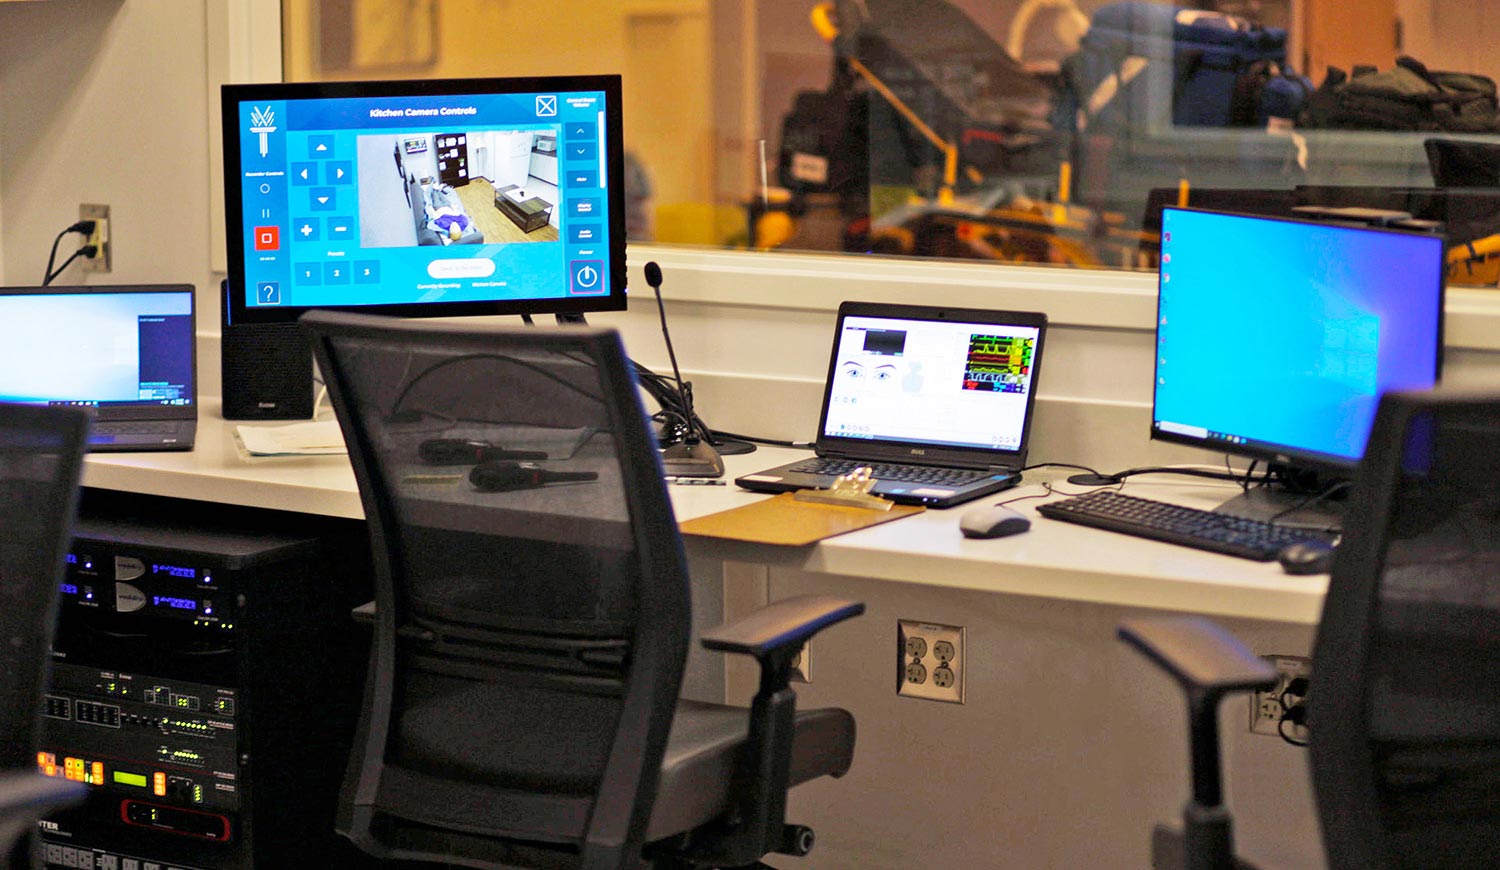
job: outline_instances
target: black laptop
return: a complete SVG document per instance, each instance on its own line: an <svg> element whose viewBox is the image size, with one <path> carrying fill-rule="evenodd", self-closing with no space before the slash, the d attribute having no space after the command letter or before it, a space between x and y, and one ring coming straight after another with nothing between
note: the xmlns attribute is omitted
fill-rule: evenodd
<svg viewBox="0 0 1500 870"><path fill-rule="evenodd" d="M948 507L1017 485L1025 462L1037 375L1046 329L1046 314L1036 313L846 302L839 310L814 457L735 479L745 489L767 492L829 487L838 476L867 465L878 482L871 491L900 503Z"/></svg>
<svg viewBox="0 0 1500 870"><path fill-rule="evenodd" d="M93 415L89 439L90 451L191 450L197 426L195 293L190 285L144 285L140 286L0 287L0 402L81 407Z"/></svg>

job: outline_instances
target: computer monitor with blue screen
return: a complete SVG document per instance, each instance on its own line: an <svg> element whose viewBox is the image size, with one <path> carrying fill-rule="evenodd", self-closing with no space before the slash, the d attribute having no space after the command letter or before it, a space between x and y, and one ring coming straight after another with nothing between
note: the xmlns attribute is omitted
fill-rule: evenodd
<svg viewBox="0 0 1500 870"><path fill-rule="evenodd" d="M1444 240L1438 235L1371 227L1168 208L1163 216L1156 341L1152 437L1277 463L1291 468L1347 474L1361 460L1379 396L1389 390L1431 388L1439 379L1442 349Z"/></svg>
<svg viewBox="0 0 1500 870"><path fill-rule="evenodd" d="M228 325L290 322L308 308L340 308L407 317L521 313L577 313L625 308L623 157L619 76L237 85L222 88L228 251Z"/></svg>

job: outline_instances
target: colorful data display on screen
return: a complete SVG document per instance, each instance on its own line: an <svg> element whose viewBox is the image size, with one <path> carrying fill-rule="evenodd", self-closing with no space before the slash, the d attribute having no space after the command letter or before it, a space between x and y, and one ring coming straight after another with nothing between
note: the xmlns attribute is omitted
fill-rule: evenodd
<svg viewBox="0 0 1500 870"><path fill-rule="evenodd" d="M926 443L935 446L1016 450L1020 447L1029 406L1033 356L1041 333L1038 327L854 316L845 318L836 351L823 432L824 436Z"/></svg>

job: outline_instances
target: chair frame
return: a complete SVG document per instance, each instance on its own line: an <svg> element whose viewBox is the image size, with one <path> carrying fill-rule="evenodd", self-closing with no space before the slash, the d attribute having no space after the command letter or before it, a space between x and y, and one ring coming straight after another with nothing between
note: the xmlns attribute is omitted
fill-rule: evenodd
<svg viewBox="0 0 1500 870"><path fill-rule="evenodd" d="M580 867L617 867L642 847L687 652L690 618L686 561L679 539L674 547L649 530L676 524L662 485L660 467L620 339L613 330L582 327L505 330L506 341L522 348L555 349L561 341L599 361L600 386L607 396L609 422L624 454L653 456L649 469L638 463L620 463L629 511L638 518L635 541L644 571L654 582L641 584L638 611L653 616L637 620L631 641L634 664L624 692L621 719L581 846ZM374 554L375 636L368 672L370 702L361 713L353 758L385 758L393 702L398 606L394 583L402 568L392 564L392 554L399 554L395 507L383 489L359 487ZM403 334L440 333L449 346L491 350L497 328L386 319L350 313L315 311L302 317L335 409L347 408L351 389L333 360L329 342L339 338L382 338L391 336L395 322ZM347 795L341 802L339 829L371 853L420 859L424 853L406 854L376 840L370 830L380 773L367 765L346 780ZM376 479L365 458L373 452L369 433L359 419L340 415L358 480Z"/></svg>

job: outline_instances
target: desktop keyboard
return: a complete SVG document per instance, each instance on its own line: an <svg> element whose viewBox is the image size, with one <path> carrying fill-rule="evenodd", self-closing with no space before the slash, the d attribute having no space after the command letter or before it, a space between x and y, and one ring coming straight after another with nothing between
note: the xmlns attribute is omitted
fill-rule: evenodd
<svg viewBox="0 0 1500 870"><path fill-rule="evenodd" d="M856 460L821 458L814 458L787 470L793 472L839 476L848 474L861 467L870 467L872 476L875 480L948 486L952 487L964 485L991 477L996 472L988 471L914 465L869 463Z"/></svg>
<svg viewBox="0 0 1500 870"><path fill-rule="evenodd" d="M1046 517L1259 561L1269 561L1290 544L1310 540L1333 541L1334 534L1317 530L1286 526L1124 495L1111 490L1104 490L1040 505L1036 510Z"/></svg>

